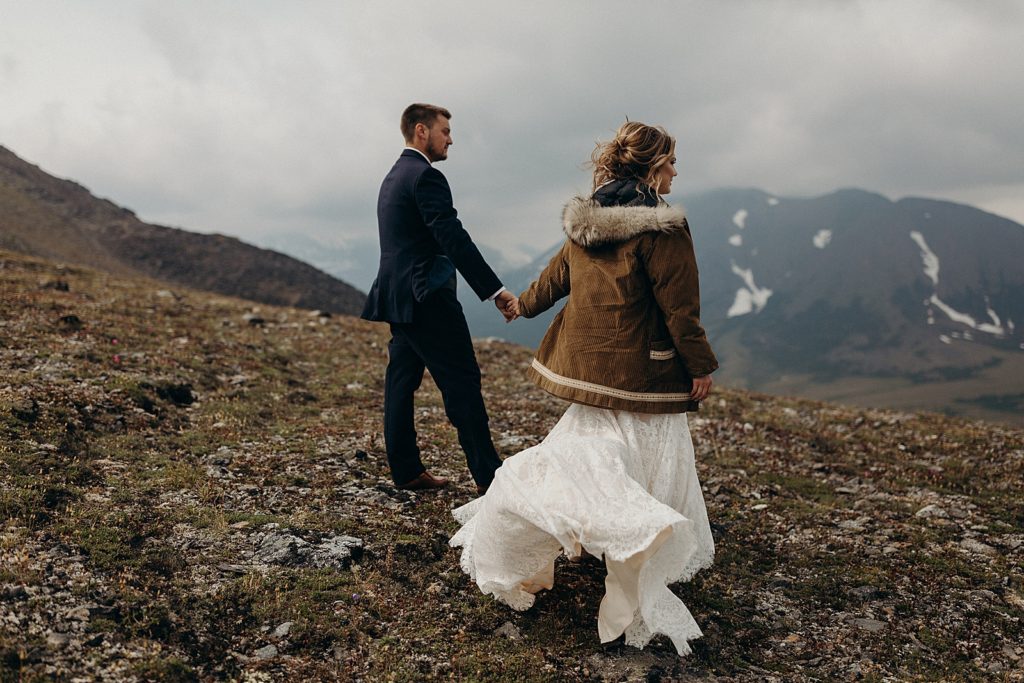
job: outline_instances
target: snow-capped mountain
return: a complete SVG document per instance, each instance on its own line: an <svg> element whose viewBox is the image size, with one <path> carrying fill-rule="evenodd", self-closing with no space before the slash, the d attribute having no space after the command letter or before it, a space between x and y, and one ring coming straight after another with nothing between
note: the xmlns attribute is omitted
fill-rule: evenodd
<svg viewBox="0 0 1024 683"><path fill-rule="evenodd" d="M722 364L718 381L772 392L1014 419L1024 410L1024 226L972 207L939 200L908 198L896 201L862 190L842 190L815 198L787 198L748 188L712 191L685 201L701 271L702 319ZM507 325L480 306L466 307L474 333L480 336L499 336L530 345L538 343L550 318ZM510 289L523 289L548 260L556 247L527 266L504 275Z"/></svg>

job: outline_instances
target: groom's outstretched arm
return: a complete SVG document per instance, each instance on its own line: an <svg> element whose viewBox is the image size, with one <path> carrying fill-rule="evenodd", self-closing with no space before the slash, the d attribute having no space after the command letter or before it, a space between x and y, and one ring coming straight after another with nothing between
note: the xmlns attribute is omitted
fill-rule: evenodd
<svg viewBox="0 0 1024 683"><path fill-rule="evenodd" d="M444 252L451 260L482 302L493 296L503 287L501 281L484 259L459 219L452 198L450 188L444 175L436 169L428 168L422 173L415 187L415 199L424 222Z"/></svg>

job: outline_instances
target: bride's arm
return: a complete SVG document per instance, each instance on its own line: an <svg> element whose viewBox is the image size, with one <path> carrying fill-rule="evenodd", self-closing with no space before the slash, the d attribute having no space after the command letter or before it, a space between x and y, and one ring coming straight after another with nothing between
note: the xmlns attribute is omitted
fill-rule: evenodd
<svg viewBox="0 0 1024 683"><path fill-rule="evenodd" d="M649 238L644 255L644 264L651 283L654 297L663 314L674 345L691 377L703 377L711 374L718 366L718 362L708 342L705 331L700 321L700 299L698 273L693 244L688 231L680 231Z"/></svg>
<svg viewBox="0 0 1024 683"><path fill-rule="evenodd" d="M567 254L570 242L566 241L533 283L519 297L519 314L524 317L531 318L549 309L560 299L568 295L570 291L570 281Z"/></svg>

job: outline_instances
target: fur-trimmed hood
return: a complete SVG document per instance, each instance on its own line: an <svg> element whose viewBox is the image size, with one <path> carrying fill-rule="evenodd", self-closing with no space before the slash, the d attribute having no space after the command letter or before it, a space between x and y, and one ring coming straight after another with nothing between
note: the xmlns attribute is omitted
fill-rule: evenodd
<svg viewBox="0 0 1024 683"><path fill-rule="evenodd" d="M608 409L657 414L695 411L698 404L692 398L693 378L708 375L719 366L700 322L699 278L694 249L683 209L669 207L655 197L628 198L629 186L623 192L598 194L594 199L577 197L566 206L562 219L568 238L526 291L519 295L519 314L529 319L553 308L560 299L569 298L541 342L529 372L539 386L555 396L578 403Z"/></svg>
<svg viewBox="0 0 1024 683"><path fill-rule="evenodd" d="M685 229L686 217L683 209L662 204L654 207L642 206L602 206L593 199L576 196L563 209L563 229L569 240L584 248L626 241L644 232L669 232Z"/></svg>

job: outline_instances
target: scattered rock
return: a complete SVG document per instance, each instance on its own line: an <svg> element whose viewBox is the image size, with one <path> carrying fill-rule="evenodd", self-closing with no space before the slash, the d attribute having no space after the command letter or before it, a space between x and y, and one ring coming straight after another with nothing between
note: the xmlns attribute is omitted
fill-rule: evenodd
<svg viewBox="0 0 1024 683"><path fill-rule="evenodd" d="M51 631L47 633L46 638L47 645L54 648L62 648L68 645L72 641L72 637L70 634Z"/></svg>
<svg viewBox="0 0 1024 683"><path fill-rule="evenodd" d="M876 633L881 631L888 627L886 623L878 620L867 618L856 618L849 621L849 623L858 628L872 633Z"/></svg>
<svg viewBox="0 0 1024 683"><path fill-rule="evenodd" d="M202 458L203 462L208 465L215 465L224 466L229 465L232 461L234 454L230 447L226 446L220 446L216 451L207 455Z"/></svg>
<svg viewBox="0 0 1024 683"><path fill-rule="evenodd" d="M999 599L998 597L994 592L983 589L970 591L969 595L973 598L988 603L996 603Z"/></svg>
<svg viewBox="0 0 1024 683"><path fill-rule="evenodd" d="M863 600L869 600L880 595L879 591L874 587L864 585L866 586L860 586L849 590L848 594L853 597Z"/></svg>
<svg viewBox="0 0 1024 683"><path fill-rule="evenodd" d="M513 434L514 435L507 435L500 438L495 444L498 448L507 449L518 448L524 445L529 440L525 436Z"/></svg>
<svg viewBox="0 0 1024 683"><path fill-rule="evenodd" d="M944 510L936 505L931 504L922 508L915 513L915 517L926 518L931 518L935 517L940 518L948 518L949 514Z"/></svg>
<svg viewBox="0 0 1024 683"><path fill-rule="evenodd" d="M283 533L272 533L265 536L253 557L254 561L263 564L296 565L301 563L304 555L308 553L308 543L299 537Z"/></svg>
<svg viewBox="0 0 1024 683"><path fill-rule="evenodd" d="M65 615L65 618L78 621L88 621L90 617L90 606L85 605L73 608L67 611Z"/></svg>
<svg viewBox="0 0 1024 683"><path fill-rule="evenodd" d="M260 648L253 653L253 659L261 660L269 659L278 656L278 648L272 644L264 647Z"/></svg>
<svg viewBox="0 0 1024 683"><path fill-rule="evenodd" d="M40 290L50 290L68 292L69 290L69 283L64 280L59 279L55 280L49 280L40 284Z"/></svg>
<svg viewBox="0 0 1024 683"><path fill-rule="evenodd" d="M35 423L40 414L39 403L33 398L16 402L10 409L11 414L17 419L30 424Z"/></svg>
<svg viewBox="0 0 1024 683"><path fill-rule="evenodd" d="M218 450L203 457L202 461L206 466L206 471L207 475L213 478L226 479L231 479L235 476L229 471L228 467L234 458L234 454L230 448L226 446L220 446Z"/></svg>
<svg viewBox="0 0 1024 683"><path fill-rule="evenodd" d="M254 561L261 564L271 564L292 566L305 565L319 568L332 567L341 569L349 567L352 561L360 558L363 550L363 543L361 539L345 535L326 538L314 546L302 538L286 532L266 534L253 556Z"/></svg>
<svg viewBox="0 0 1024 683"><path fill-rule="evenodd" d="M963 549L969 552L986 555L993 556L998 554L998 551L993 547L972 538L962 539L959 545Z"/></svg>
<svg viewBox="0 0 1024 683"><path fill-rule="evenodd" d="M311 564L315 567L328 567L347 568L353 560L357 560L362 556L363 546L363 540L350 536L336 536L324 540L312 551Z"/></svg>
<svg viewBox="0 0 1024 683"><path fill-rule="evenodd" d="M587 658L588 669L592 672L599 672L599 680L610 681L651 681L669 680L658 676L648 680L647 673L660 664L658 656L646 650L637 653L629 653L624 656L614 653L610 654L596 653ZM688 679L673 679L685 681Z"/></svg>
<svg viewBox="0 0 1024 683"><path fill-rule="evenodd" d="M296 390L288 394L287 399L290 403L297 404L308 404L317 402L319 399L317 395L306 390Z"/></svg>
<svg viewBox="0 0 1024 683"><path fill-rule="evenodd" d="M275 628L271 635L276 638L282 638L286 637L289 633L295 622L287 621L281 624Z"/></svg>
<svg viewBox="0 0 1024 683"><path fill-rule="evenodd" d="M6 584L0 591L0 597L12 600L20 600L28 597L28 593L24 585L16 585Z"/></svg>
<svg viewBox="0 0 1024 683"><path fill-rule="evenodd" d="M512 622L506 622L494 631L494 634L498 636L502 636L514 641L520 640L522 637L518 628Z"/></svg>

